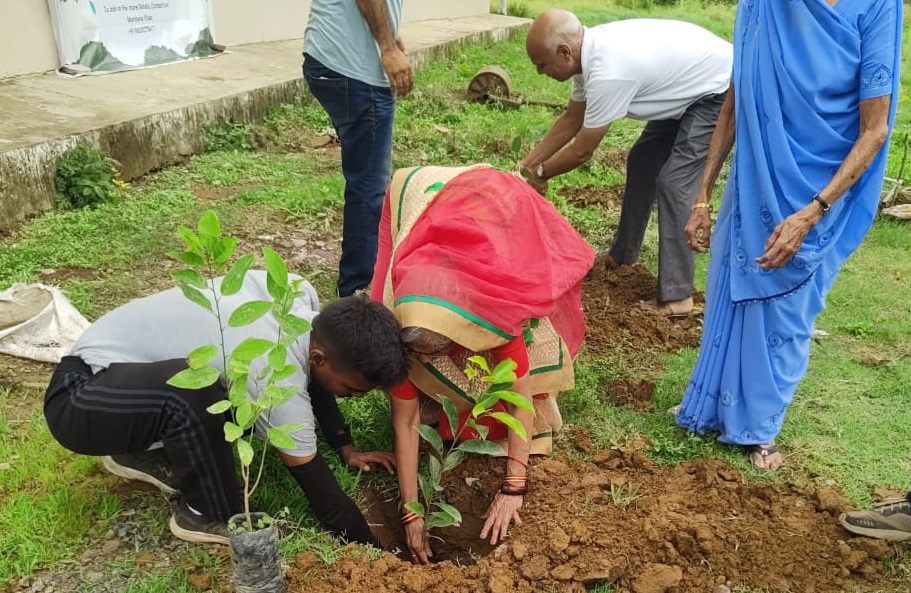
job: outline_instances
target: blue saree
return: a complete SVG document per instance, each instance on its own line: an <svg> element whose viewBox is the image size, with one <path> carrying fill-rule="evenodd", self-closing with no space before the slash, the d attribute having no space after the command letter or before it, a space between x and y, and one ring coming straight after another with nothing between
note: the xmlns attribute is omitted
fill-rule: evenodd
<svg viewBox="0 0 911 593"><path fill-rule="evenodd" d="M832 178L859 136L860 101L892 95L889 130L893 125L898 98L902 0L839 0L832 8L823 0L740 0L735 24L733 85L735 92L736 145L732 167L713 237L707 284L705 321L700 353L677 416L677 424L695 432L717 431L721 442L746 445L772 442L780 431L786 410L807 367L814 322L841 266L866 235L876 214L887 158L888 140L859 179L806 236L797 254L782 268L765 270L756 263L772 230L786 217L801 209Z"/></svg>

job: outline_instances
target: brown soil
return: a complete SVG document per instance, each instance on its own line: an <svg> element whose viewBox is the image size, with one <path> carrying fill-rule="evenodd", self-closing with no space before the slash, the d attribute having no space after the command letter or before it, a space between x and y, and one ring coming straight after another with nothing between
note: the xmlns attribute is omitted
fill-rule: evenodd
<svg viewBox="0 0 911 593"><path fill-rule="evenodd" d="M619 405L628 407L636 410L643 411L651 410L652 406L652 401L651 399L655 389L655 384L647 380L616 380L611 383L608 391L608 395L613 402Z"/></svg>
<svg viewBox="0 0 911 593"><path fill-rule="evenodd" d="M618 209L622 203L624 188L623 184L607 187L590 186L572 187L564 187L561 191L561 195L565 198L568 203L580 208L594 205L598 205L608 209Z"/></svg>
<svg viewBox="0 0 911 593"><path fill-rule="evenodd" d="M533 491L526 499L522 524L513 528L506 542L494 548L477 539L482 514L503 476L503 461L473 457L454 470L447 480L448 501L461 509L466 521L462 530L440 530L444 542L436 542L437 557L447 558L429 567L418 567L390 553L373 562L353 549L333 567L324 567L311 552L298 554L288 572L289 592L450 593L513 593L549 591L583 592L588 584L611 583L618 591L638 593L714 592L716 586L747 584L752 590L789 591L806 593L872 589L884 585L881 560L895 555L895 548L881 541L853 537L838 526L837 515L850 506L839 494L828 490L809 492L787 485L745 484L739 472L719 460L698 460L674 467L654 466L641 452L609 450L595 457L592 464L545 458L531 467ZM388 547L405 548L394 505L374 495L369 517L380 537Z"/></svg>
<svg viewBox="0 0 911 593"><path fill-rule="evenodd" d="M583 286L583 306L585 311L587 326L585 342L588 352L595 356L605 352L618 342L627 343L636 349L672 352L682 348L698 346L701 335L702 324L701 313L704 296L700 292L694 295L695 306L693 314L685 319L674 321L640 308L639 302L655 298L658 286L655 278L643 265L622 266L613 270L606 270L603 257L599 255Z"/></svg>

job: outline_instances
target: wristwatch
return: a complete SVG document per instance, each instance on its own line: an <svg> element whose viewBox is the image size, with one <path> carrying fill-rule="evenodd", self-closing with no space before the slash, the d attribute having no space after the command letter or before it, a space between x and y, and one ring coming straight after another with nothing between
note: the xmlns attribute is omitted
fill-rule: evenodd
<svg viewBox="0 0 911 593"><path fill-rule="evenodd" d="M535 170L535 176L541 180L545 180L545 173L544 164L543 162L539 164L538 165Z"/></svg>

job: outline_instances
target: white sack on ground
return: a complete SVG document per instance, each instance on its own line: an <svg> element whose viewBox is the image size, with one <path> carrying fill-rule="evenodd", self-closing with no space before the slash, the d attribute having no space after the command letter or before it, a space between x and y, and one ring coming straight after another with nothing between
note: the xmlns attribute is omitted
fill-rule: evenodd
<svg viewBox="0 0 911 593"><path fill-rule="evenodd" d="M59 362L60 358L68 353L76 341L90 324L62 293L59 288L37 284L17 284L0 293L0 353L47 362Z"/></svg>

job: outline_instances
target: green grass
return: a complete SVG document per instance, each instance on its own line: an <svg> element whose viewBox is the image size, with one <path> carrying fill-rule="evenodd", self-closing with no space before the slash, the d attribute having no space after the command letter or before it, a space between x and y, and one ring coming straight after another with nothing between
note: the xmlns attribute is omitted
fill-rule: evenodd
<svg viewBox="0 0 911 593"><path fill-rule="evenodd" d="M577 387L559 400L567 423L589 431L598 447L621 447L645 438L651 458L667 465L705 456L721 458L743 469L748 479L831 480L856 505L868 505L874 487L911 488L911 465L906 437L911 420L907 399L911 386L911 309L907 295L911 264L907 224L879 220L835 284L817 326L831 334L814 342L810 367L787 418L781 440L789 454L787 469L776 477L751 469L739 450L678 430L664 410L679 402L697 355L693 348L662 357L620 343L599 358L583 354L577 362ZM176 248L175 226L193 223L205 208L216 207L228 232L248 232L255 217L286 221L303 228L337 236L343 185L339 164L332 156L306 149L308 140L330 125L327 116L314 101L305 100L273 109L262 126L251 131L234 125L210 132L210 140L228 150L201 155L143 179L123 192L120 202L90 210L48 214L26 224L17 235L0 241L0 290L16 282L41 281L43 271L83 267L92 273L67 280L63 290L90 319L129 299L166 285L166 253ZM0 388L0 461L11 465L0 473L0 585L77 555L83 547L101 538L118 513L134 503L127 496L107 492L114 481L99 472L96 460L69 454L53 440L39 411L41 394L35 388ZM514 110L466 103L462 97L471 77L486 64L500 65L509 73L514 90L534 100L566 102L570 87L538 75L525 56L523 34L512 41L468 46L416 73L415 93L397 103L393 165L489 163L509 170L549 128L557 113L547 107L527 106ZM552 182L549 198L598 250L607 246L619 215L615 210L575 207L560 197L561 187L610 186L623 183L623 172L611 165L610 152L629 148L642 124L625 120L615 124L591 163ZM255 503L273 513L288 509L281 522L293 535L281 543L285 557L307 549L329 564L337 558L340 547L317 527L297 486L273 455ZM675 17L689 19L729 38L732 28L732 6L683 0L663 8L648 0L574 0L562 5L576 11L587 25L633 16ZM342 403L360 448L389 449L392 441L386 398L376 394ZM611 404L606 391L612 380L646 378L656 382L653 412L637 412ZM184 566L134 576L129 592L191 591ZM381 471L373 475L352 473L324 446L323 450L345 491L353 495L365 479L393 489L395 479ZM314 265L298 271L312 281L325 300L334 294L335 270ZM511 4L511 9L532 17L553 3L534 0ZM906 557L886 566L903 583L911 583L911 564ZM165 518L153 507L142 520L154 534L166 532ZM654 270L657 234L650 224L642 259ZM911 130L911 105L903 92L896 131ZM217 557L205 557L191 547L192 566L224 570ZM895 134L888 172L895 176L901 165L900 134ZM697 263L697 286L704 287L706 256ZM262 229L244 237L258 250ZM911 75L907 68L902 75L907 90ZM905 165L904 178L911 181L911 166ZM608 593L614 589L601 585L593 591ZM617 491L618 501L632 493ZM252 141L260 150L245 150ZM905 58L911 45L906 34Z"/></svg>

